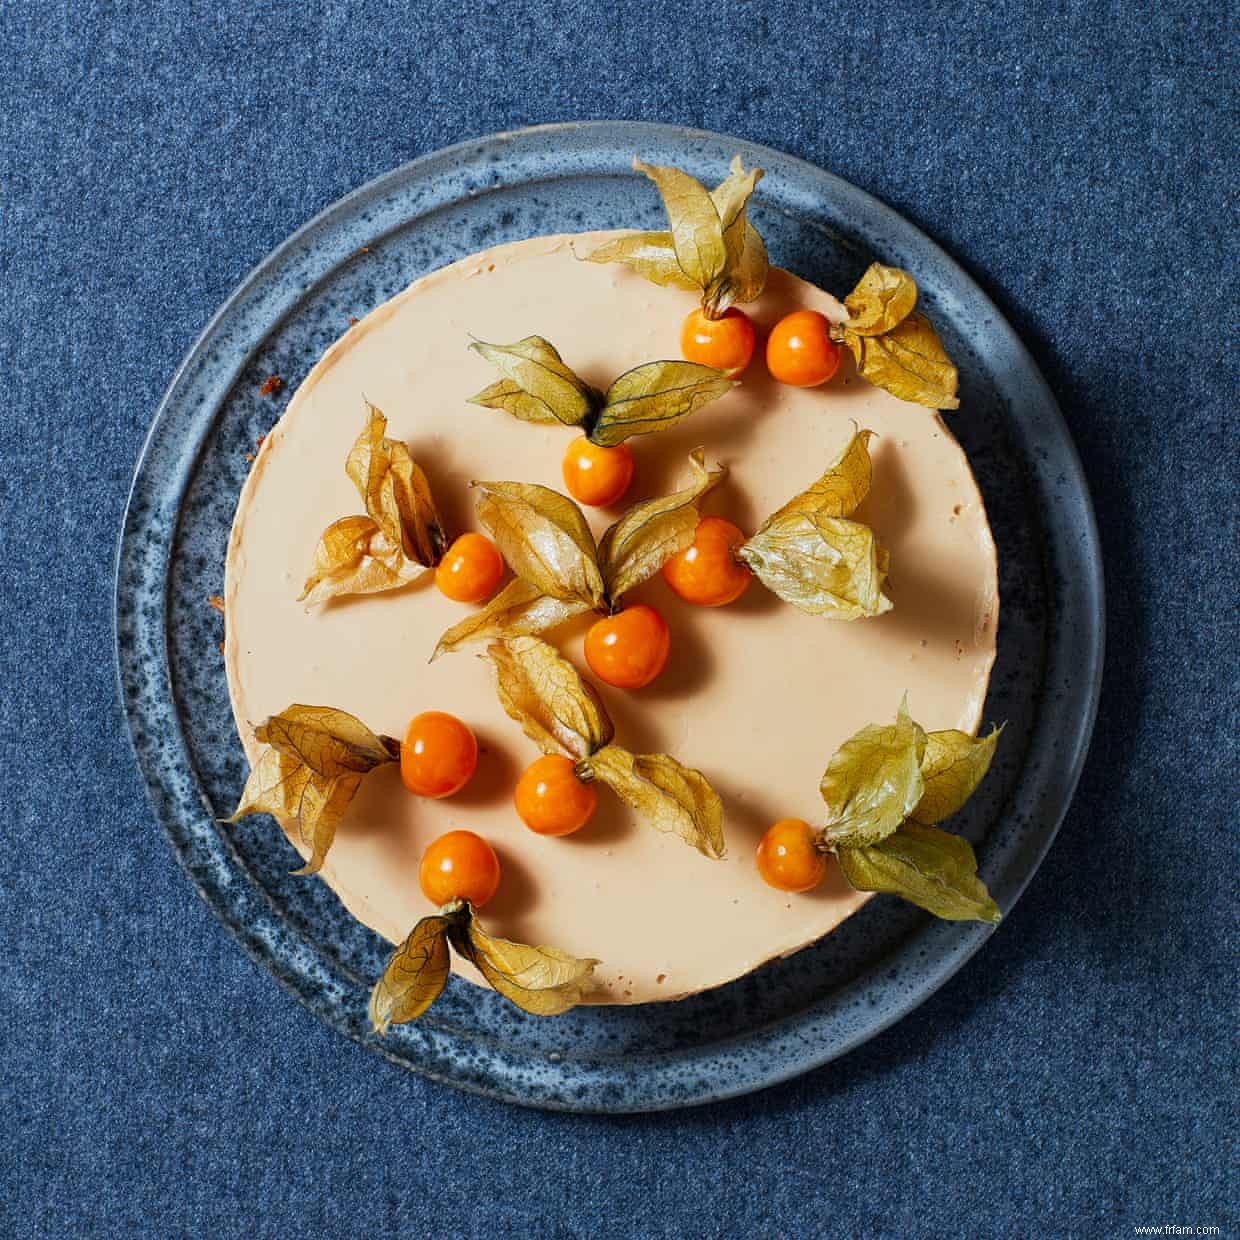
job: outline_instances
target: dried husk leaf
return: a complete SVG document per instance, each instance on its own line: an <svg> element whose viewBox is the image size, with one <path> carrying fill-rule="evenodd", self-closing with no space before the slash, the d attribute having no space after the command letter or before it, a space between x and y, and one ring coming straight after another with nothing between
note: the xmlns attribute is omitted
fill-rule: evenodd
<svg viewBox="0 0 1240 1240"><path fill-rule="evenodd" d="M371 517L359 515L344 518L334 523L324 531L315 550L312 569L299 600L311 608L337 596L351 596L388 591L410 584L428 571L426 566L405 557L401 547L390 542Z"/></svg>
<svg viewBox="0 0 1240 1240"><path fill-rule="evenodd" d="M737 243L735 251L730 250L725 275L716 283L714 291L707 296L704 305L710 317L720 317L731 305L755 301L764 290L769 272L769 260L765 245L760 235L746 217L741 217L736 226Z"/></svg>
<svg viewBox="0 0 1240 1240"><path fill-rule="evenodd" d="M816 482L784 505L760 528L764 530L774 521L781 517L796 513L819 513L828 517L849 518L868 493L872 479L872 463L867 446L874 433L866 428L855 432L838 456Z"/></svg>
<svg viewBox="0 0 1240 1240"><path fill-rule="evenodd" d="M678 260L670 231L648 231L630 234L607 242L593 250L587 257L587 261L602 263L619 263L629 267L645 279L659 286L695 289L698 285L683 272Z"/></svg>
<svg viewBox="0 0 1240 1240"><path fill-rule="evenodd" d="M869 267L853 290L843 301L849 315L847 327L859 336L875 336L891 331L913 311L919 293L912 275L901 269L874 263Z"/></svg>
<svg viewBox="0 0 1240 1240"><path fill-rule="evenodd" d="M442 993L450 972L448 932L454 918L439 914L421 918L404 942L390 956L382 976L372 989L369 1006L370 1021L375 1032L383 1036L392 1024L407 1023L420 1017Z"/></svg>
<svg viewBox="0 0 1240 1240"><path fill-rule="evenodd" d="M504 411L521 420L532 423L558 425L562 424L544 402L526 392L520 385L509 379L501 379L490 385L470 399L470 403L485 407Z"/></svg>
<svg viewBox="0 0 1240 1240"><path fill-rule="evenodd" d="M846 879L855 890L894 893L945 920L975 920L997 923L1002 915L984 884L977 876L977 863L973 848L966 840L935 827L910 821L874 845L839 847L838 861Z"/></svg>
<svg viewBox="0 0 1240 1240"><path fill-rule="evenodd" d="M334 597L382 592L410 584L441 559L448 541L424 473L412 459L405 444L385 437L387 418L374 406L368 404L368 423L355 442L346 461L346 471L362 498L367 515L350 516L333 523L321 534L300 600L312 607Z"/></svg>
<svg viewBox="0 0 1240 1240"><path fill-rule="evenodd" d="M635 158L632 167L650 178L658 188L669 222L671 238L679 266L687 277L702 291L709 289L723 272L727 261L727 253L722 222L711 196L695 178L675 167L646 164Z"/></svg>
<svg viewBox="0 0 1240 1240"><path fill-rule="evenodd" d="M334 840L336 829L361 782L362 774L347 769L332 777L318 775L302 762L273 748L265 748L250 772L240 803L232 816L224 821L231 823L252 813L270 813L287 829L296 829L298 839L311 854L306 864L292 873L309 876L319 871Z"/></svg>
<svg viewBox="0 0 1240 1240"><path fill-rule="evenodd" d="M676 168L647 165L636 159L633 167L649 176L660 190L671 231L638 233L603 244L589 256L591 261L624 263L656 284L699 288L707 315L718 318L731 304L754 300L764 289L770 267L764 242L747 218L746 207L763 170L746 171L738 154L732 161L729 175L709 194L696 179Z"/></svg>
<svg viewBox="0 0 1240 1240"><path fill-rule="evenodd" d="M810 614L841 620L852 620L879 615L891 609L891 602L884 593L887 557L869 526L816 512L793 512L773 518L739 548L737 555L767 587L785 601Z"/></svg>
<svg viewBox="0 0 1240 1240"><path fill-rule="evenodd" d="M406 556L428 567L437 565L447 550L449 539L436 509L426 474L413 460L405 444L397 442L391 451L391 467L380 489L380 499L386 518L381 524L385 532L391 527L400 529L403 537L402 547Z"/></svg>
<svg viewBox="0 0 1240 1240"><path fill-rule="evenodd" d="M256 739L306 763L316 773L330 775L341 769L351 769L366 773L376 765L395 760L397 742L374 733L352 714L336 708L293 704L283 712L269 718L254 731Z"/></svg>
<svg viewBox="0 0 1240 1240"><path fill-rule="evenodd" d="M474 964L494 990L527 1013L543 1016L559 1015L580 1004L593 988L593 972L599 961L592 958L577 958L559 949L548 946L531 946L492 936L484 931L471 911L468 920L455 922L450 931L451 939L458 952Z"/></svg>
<svg viewBox="0 0 1240 1240"><path fill-rule="evenodd" d="M413 460L405 443L386 438L387 418L373 405L368 404L369 421L351 450L346 462L346 472L362 496L367 514L380 528L390 544L400 549L405 558L427 567L436 566L446 549L448 540L435 506L425 474Z"/></svg>
<svg viewBox="0 0 1240 1240"><path fill-rule="evenodd" d="M557 350L544 338L531 336L510 345L496 345L476 340L470 347L495 366L505 378L471 398L473 403L504 410L523 420L542 423L555 422L573 426L582 424L596 408L597 395L562 360Z"/></svg>
<svg viewBox="0 0 1240 1240"><path fill-rule="evenodd" d="M363 777L377 766L399 760L399 745L394 739L378 736L350 714L328 707L293 705L256 728L254 737L265 746L250 773L235 814L224 820L230 824L252 813L269 812L285 827L296 827L301 842L312 854L298 874L314 874L320 869L334 839L335 832Z"/></svg>
<svg viewBox="0 0 1240 1240"><path fill-rule="evenodd" d="M495 669L499 700L508 715L520 724L525 734L547 753L565 752L582 760L609 743L615 733L612 721L594 689L582 679L575 667L544 641L534 637L519 637L491 643L485 653Z"/></svg>
<svg viewBox="0 0 1240 1240"><path fill-rule="evenodd" d="M989 769L1002 728L997 728L984 737L974 737L957 729L929 732L921 767L924 789L923 796L909 816L923 825L935 824L958 812L965 804Z"/></svg>
<svg viewBox="0 0 1240 1240"><path fill-rule="evenodd" d="M738 383L720 370L695 363L682 361L656 361L639 366L618 377L605 394L603 408L589 435L591 441L601 446L614 446L631 437L665 429L731 390Z"/></svg>
<svg viewBox="0 0 1240 1240"><path fill-rule="evenodd" d="M724 270L706 295L705 304L708 314L717 317L733 304L755 300L763 292L769 271L769 261L764 243L747 217L747 204L764 170L757 168L746 173L738 154L732 161L730 174L711 194L723 226L726 256Z"/></svg>
<svg viewBox="0 0 1240 1240"><path fill-rule="evenodd" d="M894 725L867 725L851 737L833 755L820 783L820 790L829 813L823 839L825 846L864 846L878 843L900 827L920 800L925 789L920 766L927 742L925 733L909 716L906 703L902 702Z"/></svg>
<svg viewBox="0 0 1240 1240"><path fill-rule="evenodd" d="M519 578L511 581L483 607L448 629L441 637L432 656L432 660L465 644L540 633L592 609L590 605L580 600L564 600L547 596L536 586Z"/></svg>
<svg viewBox="0 0 1240 1240"><path fill-rule="evenodd" d="M675 834L707 857L719 860L725 853L721 801L705 777L698 771L684 766L666 754L637 755L610 743L580 765L583 774L594 777L608 786L656 829Z"/></svg>
<svg viewBox="0 0 1240 1240"><path fill-rule="evenodd" d="M601 607L605 592L593 536L580 509L567 497L540 485L508 482L475 482L478 515L516 576L537 588L541 593L557 599L580 602L594 609Z"/></svg>
<svg viewBox="0 0 1240 1240"><path fill-rule="evenodd" d="M604 533L598 547L599 561L610 602L614 607L626 592L652 577L668 559L691 545L700 517L697 502L721 480L726 471L722 467L706 470L702 449L697 449L689 457L693 478L688 486L670 494L634 505Z"/></svg>
<svg viewBox="0 0 1240 1240"><path fill-rule="evenodd" d="M758 183L764 175L764 169L754 168L746 172L739 154L732 159L728 176L709 194L718 213L726 242L744 215L749 201Z"/></svg>
<svg viewBox="0 0 1240 1240"><path fill-rule="evenodd" d="M869 382L890 392L899 398L935 409L958 409L958 375L929 320L914 311L886 333L878 336L862 336L846 326L843 333L844 341L854 356L859 374Z"/></svg>

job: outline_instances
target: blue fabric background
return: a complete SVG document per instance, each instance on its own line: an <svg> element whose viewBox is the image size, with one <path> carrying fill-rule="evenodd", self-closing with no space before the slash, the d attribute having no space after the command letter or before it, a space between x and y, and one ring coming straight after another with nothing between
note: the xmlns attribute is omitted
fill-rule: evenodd
<svg viewBox="0 0 1240 1240"><path fill-rule="evenodd" d="M1236 811L1236 24L1223 4L830 3L607 4L421 3L213 5L10 1L0 5L0 475L2 542L0 925L0 1234L18 1236L599 1236L1124 1235L1140 1224L1216 1225L1235 1235ZM737 133L807 157L880 196L941 241L996 299L1041 360L1084 458L1098 507L1109 577L1110 646L1101 716L1087 771L1060 838L1027 894L987 949L916 1014L835 1065L761 1095L692 1113L615 1120L539 1115L472 1098L400 1073L322 1026L243 956L184 880L146 804L124 737L113 683L109 600L115 539L132 465L160 393L205 320L258 259L316 211L392 165L460 138L540 121L594 117L656 118Z"/></svg>

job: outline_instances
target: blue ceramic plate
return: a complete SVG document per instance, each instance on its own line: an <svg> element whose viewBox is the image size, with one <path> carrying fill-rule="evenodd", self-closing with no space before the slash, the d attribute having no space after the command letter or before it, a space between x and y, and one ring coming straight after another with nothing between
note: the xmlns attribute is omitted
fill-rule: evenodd
<svg viewBox="0 0 1240 1240"><path fill-rule="evenodd" d="M571 1110L637 1111L702 1103L768 1086L842 1055L909 1011L951 976L988 939L988 927L936 922L897 900L879 897L819 944L724 987L677 1003L579 1010L551 1021L527 1017L490 993L454 979L431 1014L381 1040L368 1033L367 991L386 960L386 945L350 918L323 883L289 877L293 854L278 831L220 829L214 820L235 805L246 771L216 646L223 633L206 597L221 591L227 534L251 450L318 357L346 326L424 273L491 244L547 233L622 226L657 226L662 214L649 183L629 168L634 153L712 179L736 152L767 170L753 214L775 262L830 290L847 290L873 257L911 270L961 372L961 410L949 418L978 475L998 541L1002 606L998 660L985 717L1009 722L995 771L969 808L964 830L979 846L982 873L1003 910L1009 911L1051 842L1077 781L1093 724L1102 662L1102 576L1093 514L1078 459L1053 398L1031 357L988 299L940 249L890 209L819 168L744 141L660 125L597 123L540 128L465 143L410 163L349 195L304 227L261 264L216 315L177 373L157 413L137 469L120 542L115 586L119 683L137 756L159 818L190 878L248 952L325 1021L393 1061L442 1081L518 1103ZM264 375L283 375L287 386L276 400L257 394Z"/></svg>

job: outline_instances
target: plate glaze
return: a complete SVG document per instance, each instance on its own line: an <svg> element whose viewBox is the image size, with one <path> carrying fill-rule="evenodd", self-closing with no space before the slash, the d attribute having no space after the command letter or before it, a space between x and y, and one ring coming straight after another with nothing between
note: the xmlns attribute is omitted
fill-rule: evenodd
<svg viewBox="0 0 1240 1240"><path fill-rule="evenodd" d="M1079 776L1094 718L1102 663L1102 574L1092 509L1073 445L1052 396L1031 358L989 300L936 245L875 199L809 164L740 140L659 125L603 122L538 128L464 143L415 161L354 192L313 220L263 262L216 315L182 365L158 410L136 471L118 552L116 599L117 671L134 747L158 816L191 880L248 952L325 1021L400 1065L464 1088L522 1104L580 1111L642 1111L703 1103L764 1087L834 1059L892 1023L944 983L992 933L990 926L938 922L895 899L875 898L826 940L728 985L676 1003L580 1009L552 1020L527 1017L491 993L454 978L430 1014L379 1039L369 1032L366 997L387 956L388 945L348 916L325 884L290 876L296 858L280 832L257 821L228 829L215 822L235 804L248 768L233 727L219 644L221 623L205 599L221 591L226 538L256 438L268 430L317 358L349 325L422 274L494 243L554 232L658 224L662 212L649 182L631 171L632 156L679 165L708 181L737 153L768 170L752 212L775 262L830 290L847 290L872 258L910 268L961 372L961 411L948 417L976 472L999 548L1001 608L999 652L984 717L1009 722L995 767L957 825L978 847L982 875L1005 913L1012 907L1054 836ZM257 390L271 372L287 384L274 401Z"/></svg>

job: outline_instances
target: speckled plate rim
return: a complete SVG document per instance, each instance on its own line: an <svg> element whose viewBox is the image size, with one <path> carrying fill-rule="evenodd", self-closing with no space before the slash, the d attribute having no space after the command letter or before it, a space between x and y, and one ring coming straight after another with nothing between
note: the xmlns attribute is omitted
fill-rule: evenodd
<svg viewBox="0 0 1240 1240"><path fill-rule="evenodd" d="M212 811L195 773L177 711L166 644L168 567L184 493L217 408L260 343L304 294L348 256L347 225L361 215L374 238L400 227L412 203L384 218L396 189L451 183L476 160L479 189L486 188L487 156L524 157L528 170L563 176L555 161L562 146L594 151L615 175L625 175L630 154L641 147L712 146L788 176L810 212L838 220L842 230L882 238L897 253L911 249L936 269L937 312L981 322L993 369L1020 380L1004 388L1012 418L1039 448L1029 463L1046 522L1057 585L1048 629L1043 699L1025 763L1036 775L1018 783L1022 812L1036 828L999 875L982 868L1004 913L1010 911L1051 844L1080 777L1096 715L1103 666L1104 604L1101 554L1093 509L1080 461L1056 402L1030 354L990 300L936 244L892 210L852 185L802 160L744 140L674 126L641 122L595 121L537 127L463 142L416 159L362 186L318 214L261 262L216 313L181 364L160 404L136 466L117 549L114 606L118 689L136 759L153 806L181 863L200 893L247 952L324 1021L397 1064L470 1091L524 1105L585 1112L649 1111L717 1101L776 1084L842 1056L907 1014L954 975L994 932L987 926L930 921L900 952L922 954L918 980L893 999L884 984L885 960L793 1016L703 1048L626 1057L620 1083L613 1062L564 1059L551 1067L557 1083L547 1085L548 1065L494 1043L471 1047L472 1067L463 1068L450 1034L429 1029L398 1054L367 1032L364 1002L355 1002L356 981L316 954L282 917L245 871L225 835L195 829ZM873 1018L843 1038L833 1018L859 1000L873 1003Z"/></svg>

